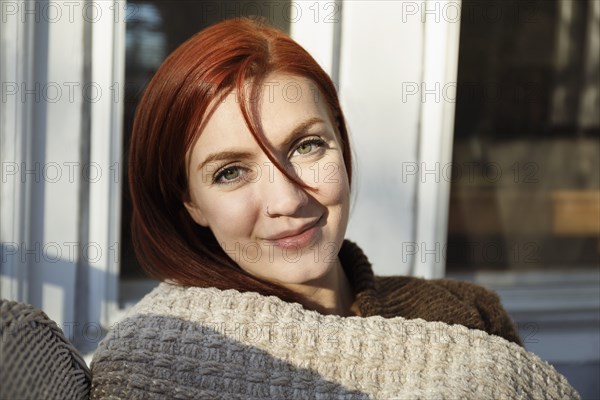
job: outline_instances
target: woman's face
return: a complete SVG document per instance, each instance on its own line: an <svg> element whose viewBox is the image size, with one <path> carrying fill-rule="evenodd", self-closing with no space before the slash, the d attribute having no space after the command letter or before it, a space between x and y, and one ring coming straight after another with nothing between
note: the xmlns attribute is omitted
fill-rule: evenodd
<svg viewBox="0 0 600 400"><path fill-rule="evenodd" d="M265 80L259 105L262 127L268 144L278 161L293 175L315 190L306 190L286 178L273 164L261 149L246 126L235 93L231 93L218 105L189 154L189 182L190 199L185 205L192 218L199 224L210 228L223 249L242 269L255 276L290 287L307 283L318 284L339 263L337 255L345 234L349 211L349 185L340 142L328 111L327 105L317 88L310 80L290 75L272 74Z"/></svg>

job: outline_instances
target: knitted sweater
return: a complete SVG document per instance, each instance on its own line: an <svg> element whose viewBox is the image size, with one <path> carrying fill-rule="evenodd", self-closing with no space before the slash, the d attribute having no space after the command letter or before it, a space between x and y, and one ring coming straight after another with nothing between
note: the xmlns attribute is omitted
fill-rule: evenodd
<svg viewBox="0 0 600 400"><path fill-rule="evenodd" d="M92 398L279 399L368 399L468 398L477 399L570 399L579 397L565 379L549 365L516 344L478 329L470 329L458 322L506 332L504 310L495 310L496 297L471 285L464 286L469 294L459 292L464 284L444 281L427 282L411 279L364 277L371 268L350 268L345 257L356 256L357 264L365 267L366 259L355 245L346 242L340 256L352 283L364 282L364 287L355 286L362 317L343 317L321 314L271 296L210 288L184 287L162 283L131 310L126 318L114 327L96 351L92 364ZM401 317L383 318L394 313L411 313L410 307L392 299L394 295L407 296L402 289L419 294L419 287L435 296L442 296L460 304L443 318L456 325ZM482 294L492 299L480 304L475 298ZM424 298L432 309L440 299ZM443 314L438 310L426 314L433 319ZM475 318L472 310L480 310L481 318Z"/></svg>
<svg viewBox="0 0 600 400"><path fill-rule="evenodd" d="M347 276L356 294L356 299L361 315L366 317L378 315L388 318L400 316L409 319L421 318L427 321L439 321L451 324L460 324L470 328L483 330L491 334L501 336L513 342L521 344L517 331L511 319L502 306L496 294L480 286L467 282L446 279L432 280L398 276L388 277L375 277L370 263L360 248L352 242L347 240L343 243L339 256Z"/></svg>

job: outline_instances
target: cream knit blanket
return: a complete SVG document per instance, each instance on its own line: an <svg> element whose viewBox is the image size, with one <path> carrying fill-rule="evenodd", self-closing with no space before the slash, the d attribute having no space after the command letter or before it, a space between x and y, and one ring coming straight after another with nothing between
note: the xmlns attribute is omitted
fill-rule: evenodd
<svg viewBox="0 0 600 400"><path fill-rule="evenodd" d="M92 398L265 399L575 399L580 397L563 377L537 356L502 338L461 326L420 320L325 316L273 297L227 290L187 288L162 283L131 310L128 316L112 330L98 348L92 363Z"/></svg>

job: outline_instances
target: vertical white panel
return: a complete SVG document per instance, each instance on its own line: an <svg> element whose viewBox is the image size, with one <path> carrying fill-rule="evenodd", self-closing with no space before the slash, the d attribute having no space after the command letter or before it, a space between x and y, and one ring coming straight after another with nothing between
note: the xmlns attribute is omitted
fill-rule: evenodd
<svg viewBox="0 0 600 400"><path fill-rule="evenodd" d="M121 107L124 66L123 62L125 2L14 1L1 3L2 32L1 65L4 97L0 121L2 125L2 276L1 280L2 296L30 303L41 308L62 327L71 339L81 339L83 327L90 323L107 322L116 303L121 172ZM85 56L91 44L93 51L91 60ZM91 133L86 125L91 117ZM90 32L94 41L88 43Z"/></svg>
<svg viewBox="0 0 600 400"><path fill-rule="evenodd" d="M122 152L121 111L124 92L123 76L124 66L124 36L126 9L125 1L95 2L101 12L92 25L92 81L102 89L103 95L91 106L91 146L90 163L96 165L101 172L101 176L90 182L89 211L89 244L97 249L97 256L89 259L89 320L107 325L111 319L111 315L117 311L117 304L121 195Z"/></svg>
<svg viewBox="0 0 600 400"><path fill-rule="evenodd" d="M2 221L2 243L12 242L12 258L2 262L2 288L10 291L7 296L40 307L61 326L74 320L75 278L78 257L80 169L80 140L82 95L81 78L83 67L82 19L68 9L65 3L44 1L1 2L2 34L2 82L12 84L11 92L3 103L2 126L2 158L3 166L15 165L17 174L6 178L7 188L3 184ZM12 190L8 196L4 189ZM5 225L6 215L11 215Z"/></svg>
<svg viewBox="0 0 600 400"><path fill-rule="evenodd" d="M36 46L43 46L47 39L47 60L39 59L42 69L46 60L46 75L42 72L38 74L40 95L36 101L39 105L38 116L45 115L46 121L45 127L38 126L34 138L34 147L40 143L44 143L43 158L36 158L33 168L40 168L39 178L44 186L38 194L42 196L41 213L34 214L40 219L31 223L30 228L42 227L40 234L31 244L40 252L40 257L31 270L33 298L38 296L43 310L61 326L74 321L75 287L76 270L79 257L79 197L81 178L81 125L83 96L86 89L80 83L83 69L83 20L80 13L70 13L64 2L37 2L40 22L35 27L43 32L36 33Z"/></svg>
<svg viewBox="0 0 600 400"><path fill-rule="evenodd" d="M340 93L343 108L345 112L355 155L353 190L355 197L347 237L360 245L373 263L376 274L385 275L397 275L409 272L412 255L403 251L404 246L413 242L414 207L415 185L407 180L403 170L417 162L417 144L419 124L420 98L405 95L406 86L421 81L422 67L423 30L421 19L406 15L406 2L390 1L344 1L342 21L340 76Z"/></svg>
<svg viewBox="0 0 600 400"><path fill-rule="evenodd" d="M0 240L1 244L0 283L0 297L13 300L26 301L28 289L27 281L28 269L21 259L21 247L29 235L24 222L29 214L28 209L27 185L22 176L22 166L28 157L27 144L31 137L32 105L21 100L21 82L32 80L33 68L33 47L32 49L34 23L22 23L19 12L20 2L2 2L0 6L2 21L0 25L0 78L1 92L0 115L0 180Z"/></svg>
<svg viewBox="0 0 600 400"><path fill-rule="evenodd" d="M416 252L412 271L412 275L430 278L440 278L444 276L445 266L447 228L454 121L460 28L460 1L429 0L421 4L420 14L425 25L423 75L418 95L421 99L422 107L420 125L419 163L416 177L418 202L417 207L416 236L414 241Z"/></svg>
<svg viewBox="0 0 600 400"><path fill-rule="evenodd" d="M331 76L333 71L333 59L336 55L339 49L334 49L334 36L336 28L341 22L341 8L340 4L334 1L317 0L319 1L301 1L291 2L289 17L290 23L290 31L291 37L308 51L325 71Z"/></svg>

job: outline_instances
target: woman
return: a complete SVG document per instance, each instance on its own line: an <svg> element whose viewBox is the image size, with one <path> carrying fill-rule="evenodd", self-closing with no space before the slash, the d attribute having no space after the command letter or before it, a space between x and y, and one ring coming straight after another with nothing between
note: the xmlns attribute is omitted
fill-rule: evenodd
<svg viewBox="0 0 600 400"><path fill-rule="evenodd" d="M495 294L469 283L446 280L429 281L408 277L374 277L370 264L358 246L344 239L348 220L352 162L345 120L332 81L305 50L279 31L253 20L237 19L216 24L191 38L168 57L148 86L136 114L130 153L130 186L134 208L132 227L137 256L147 272L164 282L136 306L101 345L93 361L94 396L143 397L304 398L308 397L341 398L457 396L511 396L516 392L539 396L571 394L572 389L553 369L548 374L551 384L531 385L519 381L519 375L536 374L542 362L522 349L516 329ZM521 352L527 361L513 374L512 359L500 360L495 356ZM486 358L472 348L486 349ZM460 372L466 362L470 371Z"/></svg>

